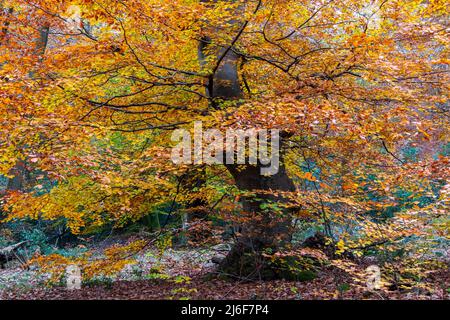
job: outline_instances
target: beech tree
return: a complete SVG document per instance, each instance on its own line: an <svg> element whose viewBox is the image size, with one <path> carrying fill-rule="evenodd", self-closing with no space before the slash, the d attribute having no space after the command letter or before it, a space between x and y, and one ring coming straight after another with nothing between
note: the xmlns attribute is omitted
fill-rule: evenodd
<svg viewBox="0 0 450 320"><path fill-rule="evenodd" d="M447 1L441 0L316 0L233 1L161 0L4 1L0 24L5 25L0 42L1 174L17 176L12 167L26 158L30 169L45 173L57 185L43 193L46 186L38 182L30 192L10 191L4 207L8 220L28 217L47 219L65 218L72 233L85 232L89 227L110 223L119 226L141 218L160 205L169 203L171 216L179 209L175 204L196 207L239 225L234 247L219 267L225 272L247 277L277 277L267 262L275 253L290 249L294 221L319 221L326 239L340 252L350 249L356 250L406 236L427 232L434 214L443 214L440 208L423 215L416 211L396 217L380 226L369 213L381 213L398 204L398 190L411 192L411 208L417 196L426 195L438 202L446 197L446 189L433 190L433 183L446 184L448 159L440 150L447 143L448 61ZM263 128L280 130L281 159L278 173L268 176L260 175L261 165L176 165L170 161L171 133L178 128L192 130L194 121L202 121L204 128L235 129ZM49 37L45 55L34 50L44 26ZM408 158L404 148L422 146L416 159ZM349 224L361 234L356 238L349 230L335 227ZM202 182L194 187L192 181Z"/></svg>

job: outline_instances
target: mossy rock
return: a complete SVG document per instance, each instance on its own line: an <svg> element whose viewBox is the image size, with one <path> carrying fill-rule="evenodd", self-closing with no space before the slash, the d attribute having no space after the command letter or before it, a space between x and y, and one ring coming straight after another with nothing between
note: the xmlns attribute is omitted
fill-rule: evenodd
<svg viewBox="0 0 450 320"><path fill-rule="evenodd" d="M296 274L297 280L298 281L311 281L317 278L317 272L316 272L312 270L303 270Z"/></svg>
<svg viewBox="0 0 450 320"><path fill-rule="evenodd" d="M317 278L317 272L313 270L279 270L278 272L279 278L291 281L297 281L302 282L311 281Z"/></svg>

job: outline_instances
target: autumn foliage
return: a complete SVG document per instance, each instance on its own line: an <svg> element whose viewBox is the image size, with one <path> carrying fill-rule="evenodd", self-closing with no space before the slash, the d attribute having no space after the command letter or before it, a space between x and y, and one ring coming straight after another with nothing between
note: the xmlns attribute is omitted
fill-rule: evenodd
<svg viewBox="0 0 450 320"><path fill-rule="evenodd" d="M171 233L188 245L218 244L232 227L235 246L220 267L228 272L256 276L252 271L239 271L238 264L257 268L263 277L285 276L259 267L266 264L278 267L293 258L302 269L320 268L316 261L330 260L342 269L352 269L339 259L362 257L369 250L380 249L395 253L400 248L414 249L413 257L426 254L436 239L449 239L448 200L449 155L448 134L448 1L440 0L291 0L236 1L158 0L98 1L6 0L0 2L0 171L10 182L3 196L3 223L27 219L63 222L73 235L90 235L109 225L116 230L151 217L151 236L123 250L132 253L155 243L155 239ZM194 121L202 121L204 127L222 130L256 128L279 129L282 134L282 172L271 180L253 174L248 166L203 165L175 165L170 159L172 130L179 128L192 130ZM85 256L76 261L90 277L100 269L107 273L121 269L131 257L112 248L101 262ZM311 227L326 240L315 250L295 247L296 230ZM70 263L59 255L38 258L49 268ZM237 75L232 80L220 78L221 70L228 67ZM251 241L255 246L251 262L244 261ZM216 94L220 89L237 85L232 94ZM274 231L288 221L283 232Z"/></svg>

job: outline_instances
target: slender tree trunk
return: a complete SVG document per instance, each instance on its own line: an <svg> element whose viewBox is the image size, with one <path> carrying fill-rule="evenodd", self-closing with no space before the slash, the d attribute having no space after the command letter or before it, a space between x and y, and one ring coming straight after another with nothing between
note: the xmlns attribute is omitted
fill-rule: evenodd
<svg viewBox="0 0 450 320"><path fill-rule="evenodd" d="M25 160L18 160L14 166L9 173L13 177L8 180L7 186L7 190L16 191L22 191L26 189L27 185L30 181L30 173L27 168ZM34 54L38 56L40 60L44 54L48 44L49 26L42 26L39 31L39 36L36 40L34 51ZM3 28L2 34L3 40L6 35L8 28L9 24L8 23L4 29ZM32 69L29 74L30 78L33 78L34 73ZM8 10L9 14L12 14L12 10Z"/></svg>
<svg viewBox="0 0 450 320"><path fill-rule="evenodd" d="M202 166L185 173L181 186L182 192L188 194L192 193L192 190L199 190L206 185L206 173L205 168L206 167ZM187 214L186 218L187 222L192 222L198 219L205 219L209 213L207 209L209 203L204 199L198 196L194 196L186 204L186 208Z"/></svg>
<svg viewBox="0 0 450 320"><path fill-rule="evenodd" d="M7 190L12 191L23 191L26 187L30 179L30 175L28 170L27 170L25 162L22 160L20 160L16 162L15 166L11 169L9 173L12 177L13 178L8 179L7 188Z"/></svg>

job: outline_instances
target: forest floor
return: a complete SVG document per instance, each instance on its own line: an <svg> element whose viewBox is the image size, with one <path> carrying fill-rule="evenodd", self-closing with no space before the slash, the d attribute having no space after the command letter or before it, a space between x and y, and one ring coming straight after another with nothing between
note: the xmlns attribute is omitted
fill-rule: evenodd
<svg viewBox="0 0 450 320"><path fill-rule="evenodd" d="M18 267L0 270L0 299L29 299L44 300L116 299L139 300L168 299L290 299L305 300L324 299L450 299L450 273L446 270L431 272L415 286L405 289L369 291L364 285L359 284L347 273L332 266L323 268L314 280L301 282L281 280L269 281L252 281L226 280L214 273L215 267L209 260L218 253L209 249L179 250L170 249L160 257L154 249L144 253L138 259L138 265L129 268L114 280L88 283L79 290L69 290L64 286L45 286L45 276L32 269L24 270ZM362 273L365 267L360 265ZM163 276L158 277L160 271Z"/></svg>
<svg viewBox="0 0 450 320"><path fill-rule="evenodd" d="M336 280L339 276L331 271L321 273L315 280L306 282L284 281L285 280L246 282L221 280L217 278L210 279L200 275L193 278L188 282L181 283L165 280L153 280L117 281L108 285L98 285L85 287L80 290L69 291L64 287L57 287L49 288L37 287L27 290L12 288L3 292L1 299L50 300L108 300L113 299L136 300L181 299L201 300L250 299L314 300L319 299L375 299L380 300L403 299L449 300L450 296L442 284L449 283L449 273L441 273L433 275L428 281L435 286L435 290L427 291L416 289L401 291L387 291L383 290L369 291L353 286L351 282L345 291L339 289L340 284Z"/></svg>

